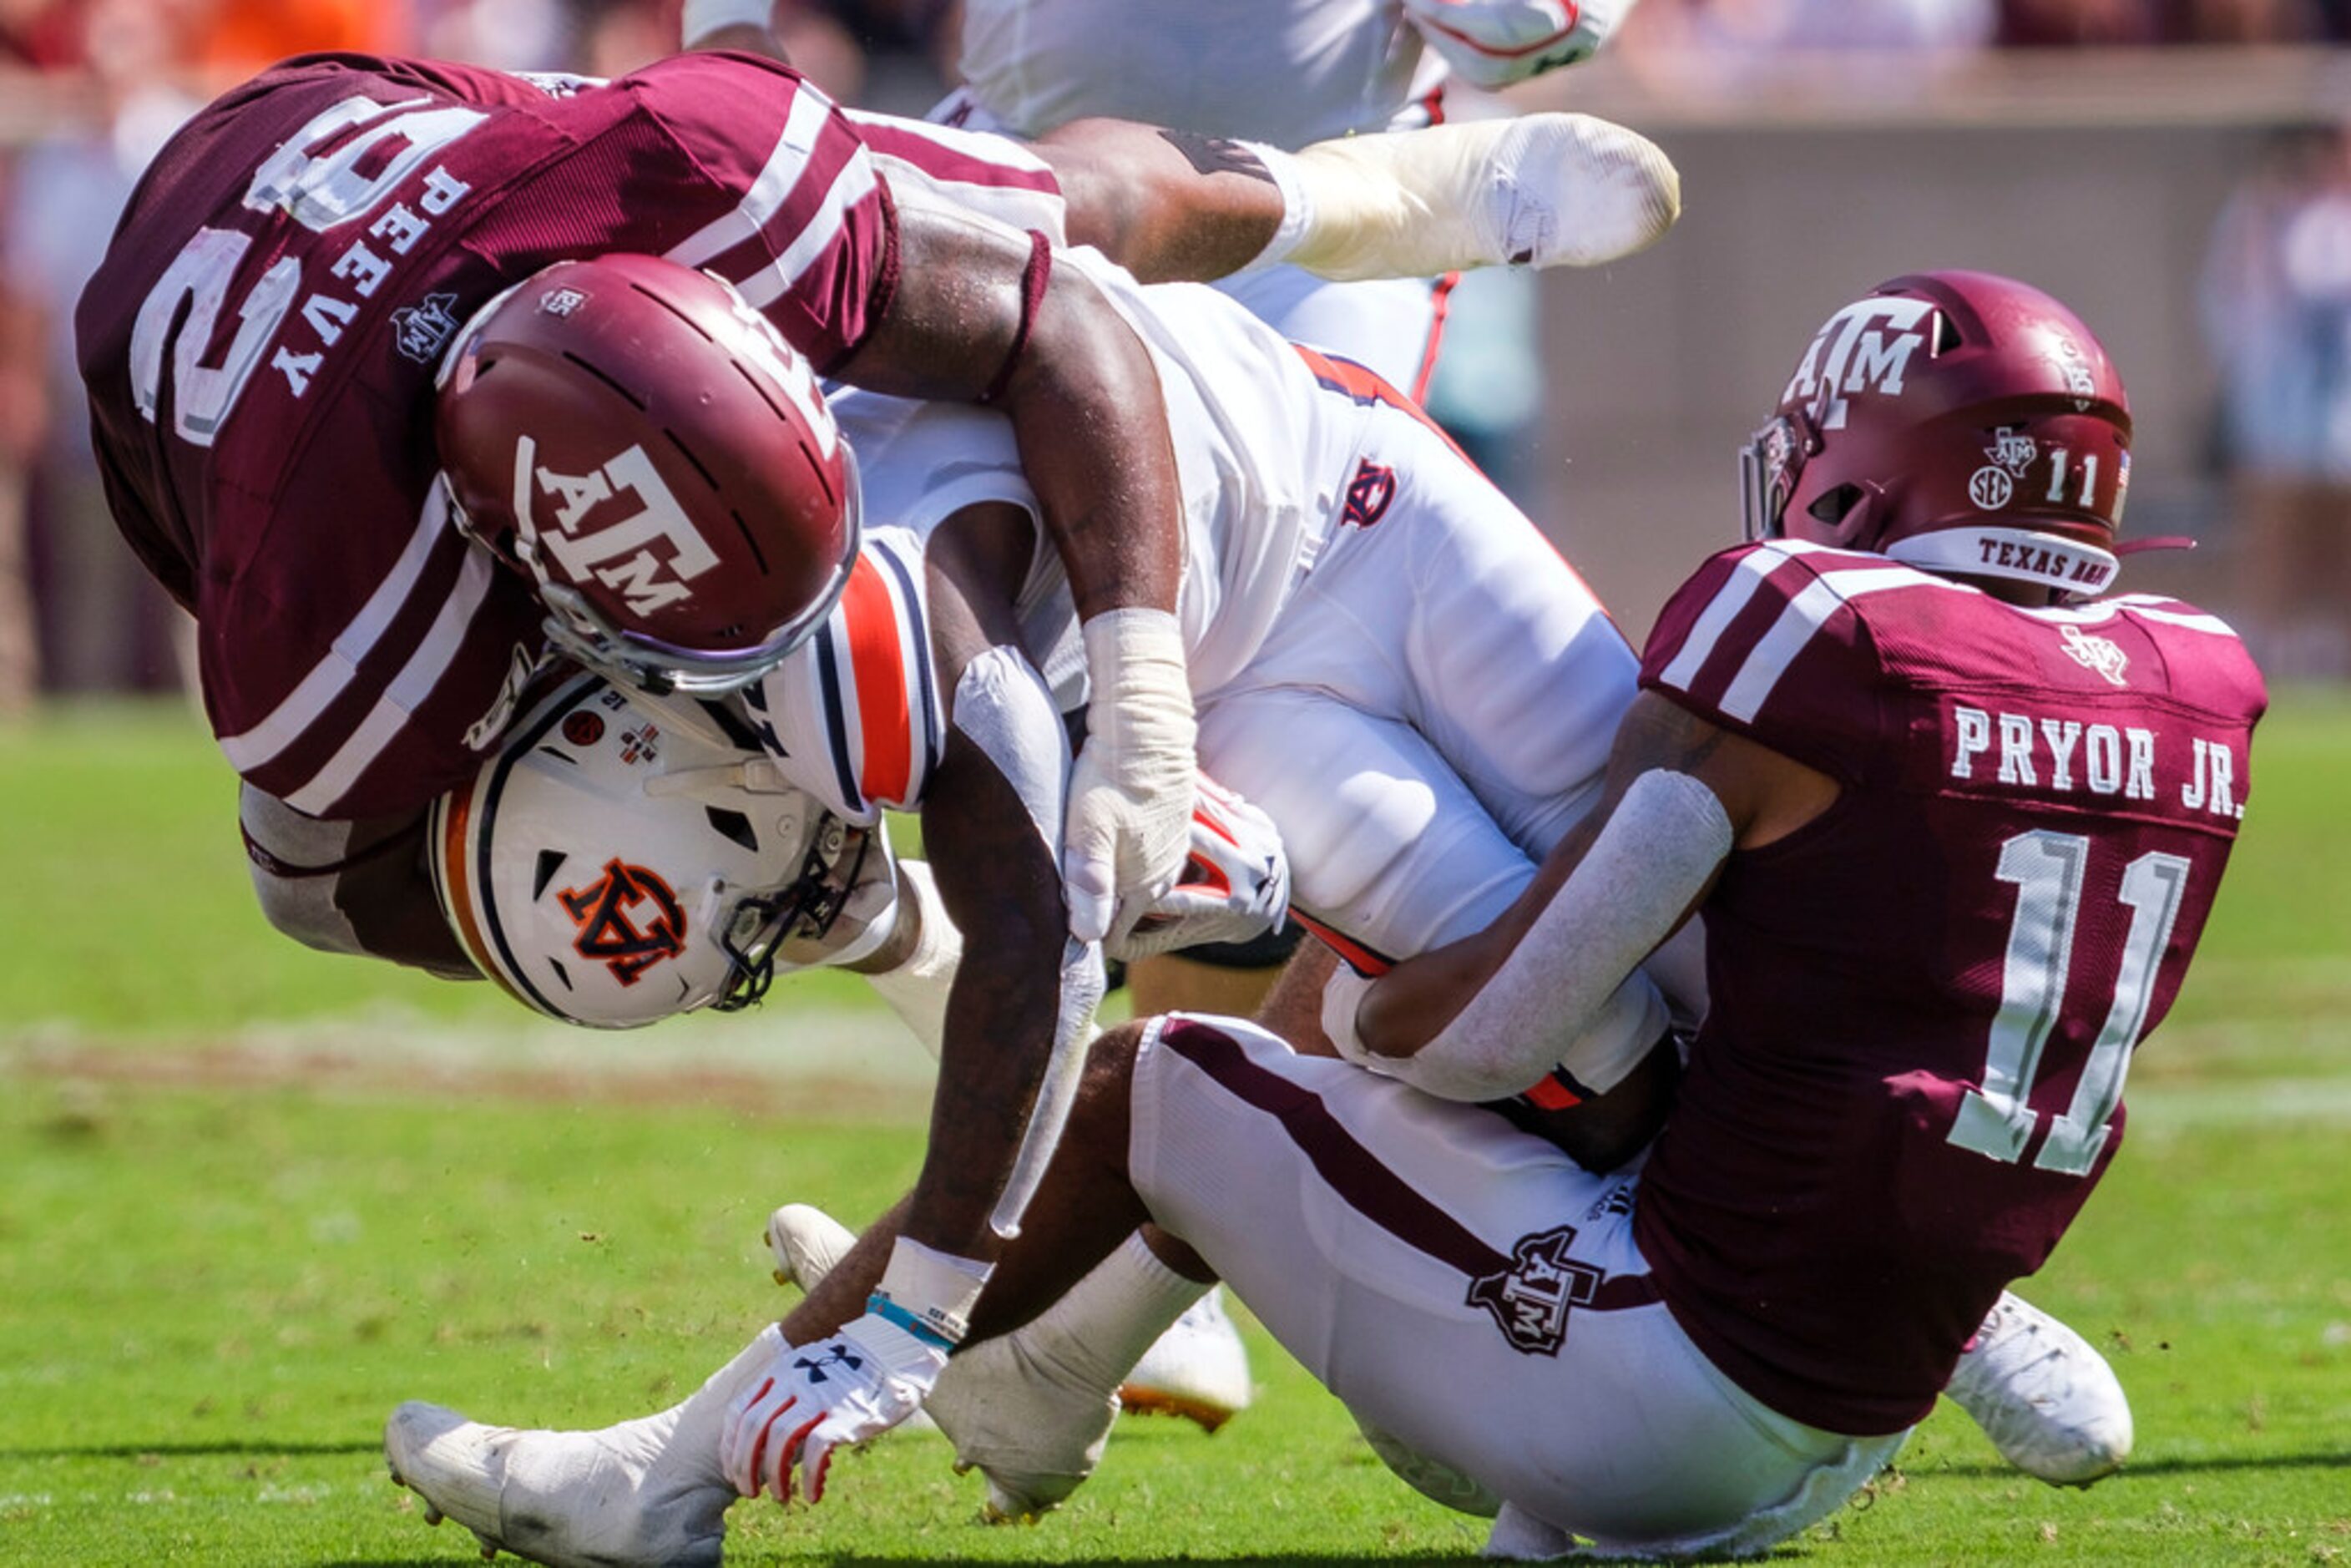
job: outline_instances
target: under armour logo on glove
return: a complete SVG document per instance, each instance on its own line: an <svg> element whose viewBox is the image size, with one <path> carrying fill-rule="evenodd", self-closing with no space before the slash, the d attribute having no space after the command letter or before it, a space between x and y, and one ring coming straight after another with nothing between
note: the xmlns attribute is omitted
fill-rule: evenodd
<svg viewBox="0 0 2351 1568"><path fill-rule="evenodd" d="M809 1383L815 1384L827 1382L825 1367L841 1366L852 1371L861 1369L863 1364L862 1359L852 1352L845 1344L836 1343L826 1347L823 1354L812 1359L809 1357L797 1357L793 1363L795 1367L806 1373Z"/></svg>
<svg viewBox="0 0 2351 1568"><path fill-rule="evenodd" d="M770 1372L747 1387L729 1408L720 1441L719 1458L728 1481L744 1496L772 1495L779 1503L792 1500L796 1469L809 1502L821 1500L831 1455L836 1448L862 1444L897 1425L919 1407L946 1364L946 1342L929 1343L871 1312L844 1326L835 1340L807 1347L781 1344Z"/></svg>

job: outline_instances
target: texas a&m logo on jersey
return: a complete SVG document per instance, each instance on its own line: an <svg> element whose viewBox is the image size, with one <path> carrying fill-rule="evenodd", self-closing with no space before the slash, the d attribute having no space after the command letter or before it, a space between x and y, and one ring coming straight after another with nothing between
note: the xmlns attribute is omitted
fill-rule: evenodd
<svg viewBox="0 0 2351 1568"><path fill-rule="evenodd" d="M440 291L427 294L417 303L393 310L391 315L396 349L403 358L419 364L433 364L459 324L455 309L457 297L455 292Z"/></svg>
<svg viewBox="0 0 2351 1568"><path fill-rule="evenodd" d="M633 986L650 967L683 954L687 922L672 889L657 873L614 858L607 862L599 880L584 887L559 892L560 904L580 928L573 948L586 960L605 963L621 986Z"/></svg>
<svg viewBox="0 0 2351 1568"><path fill-rule="evenodd" d="M1577 1232L1573 1226L1564 1226L1520 1239L1515 1246L1510 1267L1472 1281L1466 1300L1489 1311L1512 1347L1527 1354L1555 1355L1563 1342L1570 1309L1593 1302L1604 1276L1601 1270L1567 1256Z"/></svg>
<svg viewBox="0 0 2351 1568"><path fill-rule="evenodd" d="M1824 431L1845 427L1849 395L1865 392L1897 397L1904 392L1906 372L1912 358L1926 345L1928 327L1937 308L1928 300L1897 298L1870 298L1844 308L1823 324L1781 397L1782 406L1802 400L1816 400L1816 421Z"/></svg>
<svg viewBox="0 0 2351 1568"><path fill-rule="evenodd" d="M527 555L535 549L550 574L579 584L592 581L620 591L631 614L643 616L693 597L688 582L718 564L718 559L659 474L642 444L635 444L584 474L564 474L536 463L537 445L527 434L517 440L516 499L518 528ZM533 493L553 504L554 531L542 528L529 503Z"/></svg>
<svg viewBox="0 0 2351 1568"><path fill-rule="evenodd" d="M2076 625L2067 623L2061 626L2061 633L2067 653L2078 664L2097 674L2110 684L2119 687L2126 685L2127 655L2118 644L2110 639L2085 632Z"/></svg>

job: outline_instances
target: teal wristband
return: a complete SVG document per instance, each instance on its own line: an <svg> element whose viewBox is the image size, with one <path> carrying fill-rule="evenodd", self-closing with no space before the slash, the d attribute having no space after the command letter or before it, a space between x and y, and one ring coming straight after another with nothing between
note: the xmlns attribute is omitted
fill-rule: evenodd
<svg viewBox="0 0 2351 1568"><path fill-rule="evenodd" d="M923 1342L951 1352L959 1342L959 1336L952 1337L939 1325L901 1305L885 1293L876 1291L868 1297L868 1311L908 1333Z"/></svg>

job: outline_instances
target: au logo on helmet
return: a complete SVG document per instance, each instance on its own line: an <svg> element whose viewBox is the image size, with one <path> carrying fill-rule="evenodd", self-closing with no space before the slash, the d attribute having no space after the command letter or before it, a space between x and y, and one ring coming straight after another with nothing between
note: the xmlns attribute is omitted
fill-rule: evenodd
<svg viewBox="0 0 2351 1568"><path fill-rule="evenodd" d="M605 963L621 986L634 986L650 967L684 953L687 922L672 889L657 873L614 858L607 862L599 880L582 888L560 891L558 898L580 928L573 948L584 959Z"/></svg>

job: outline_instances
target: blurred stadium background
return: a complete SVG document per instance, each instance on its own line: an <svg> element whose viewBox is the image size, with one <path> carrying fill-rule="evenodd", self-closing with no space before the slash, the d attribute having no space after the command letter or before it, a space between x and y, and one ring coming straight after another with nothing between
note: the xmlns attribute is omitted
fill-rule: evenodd
<svg viewBox="0 0 2351 1568"><path fill-rule="evenodd" d="M2020 273L2074 303L2116 353L2140 423L2128 531L2195 537L2198 553L2134 561L2133 580L2189 594L2236 618L2276 679L2351 675L2351 162L2341 123L2351 109L2351 0L1646 0L1602 61L1534 81L1504 104L1453 99L1455 115L1571 104L1627 120L1662 141L1684 170L1688 215L1658 251L1595 274L1471 278L1457 292L1437 408L1584 569L1636 638L1687 566L1736 526L1730 453L1769 404L1815 322L1879 279L1921 266L1975 266ZM286 53L332 47L447 55L516 68L618 73L666 49L676 32L674 0L0 0L0 713L82 694L171 688L178 680L173 621L106 523L89 466L69 350L70 306L144 157L204 98ZM919 115L952 79L954 0L780 0L777 17L798 59L839 98Z"/></svg>

